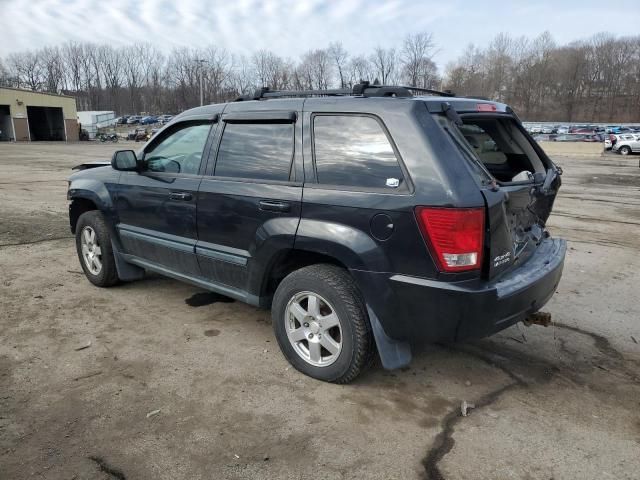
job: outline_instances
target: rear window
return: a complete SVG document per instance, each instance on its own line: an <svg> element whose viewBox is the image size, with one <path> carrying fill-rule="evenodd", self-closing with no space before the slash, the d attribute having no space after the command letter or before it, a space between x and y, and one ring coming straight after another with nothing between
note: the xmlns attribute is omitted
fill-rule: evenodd
<svg viewBox="0 0 640 480"><path fill-rule="evenodd" d="M382 126L377 119L369 116L351 115L316 115L313 120L314 140L314 156L318 182L326 185L349 186L366 189L406 189L404 177L393 147Z"/></svg>
<svg viewBox="0 0 640 480"><path fill-rule="evenodd" d="M276 181L288 181L294 148L294 125L290 123L261 123L257 124L245 123L227 123L224 129L218 153L214 175L224 177L230 177Z"/></svg>
<svg viewBox="0 0 640 480"><path fill-rule="evenodd" d="M507 156L500 149L493 139L484 129L477 125L473 124L466 124L459 127L460 130L464 137L484 164L505 164L507 161Z"/></svg>
<svg viewBox="0 0 640 480"><path fill-rule="evenodd" d="M490 115L462 116L463 125L457 126L443 115L436 114L437 120L448 132L456 145L467 158L471 155L473 171L478 172L478 165L481 165L483 170L500 182L519 181L530 177L527 173L533 174L546 172L545 165L529 141L513 118ZM480 173L480 180L486 180L486 174Z"/></svg>

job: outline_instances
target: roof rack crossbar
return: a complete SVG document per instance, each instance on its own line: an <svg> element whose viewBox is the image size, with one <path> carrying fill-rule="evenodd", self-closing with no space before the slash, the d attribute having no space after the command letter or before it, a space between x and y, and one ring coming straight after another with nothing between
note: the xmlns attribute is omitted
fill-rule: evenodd
<svg viewBox="0 0 640 480"><path fill-rule="evenodd" d="M419 87L407 86L402 87L413 91L427 93L438 96L454 97L456 95L451 90L447 90L441 91L438 90Z"/></svg>
<svg viewBox="0 0 640 480"><path fill-rule="evenodd" d="M325 90L302 90L298 91L294 90L274 91L268 91L263 94L261 98L274 98L292 96L292 97L303 96L312 96L316 95L321 96L352 95L352 91L349 89L329 89Z"/></svg>
<svg viewBox="0 0 640 480"><path fill-rule="evenodd" d="M263 87L255 91L254 95L245 95L238 98L234 101L260 100L261 99L291 97L328 96L352 96L375 97L412 97L412 91L428 93L433 95L449 97L456 96L452 91L441 91L417 87L405 86L396 86L372 85L367 81L361 81L360 83L354 84L352 88L316 90L278 90L272 91L267 87Z"/></svg>

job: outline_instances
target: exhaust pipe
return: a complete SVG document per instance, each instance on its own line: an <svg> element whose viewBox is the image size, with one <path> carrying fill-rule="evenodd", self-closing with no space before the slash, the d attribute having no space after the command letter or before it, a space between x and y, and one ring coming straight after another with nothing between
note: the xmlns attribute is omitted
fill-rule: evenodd
<svg viewBox="0 0 640 480"><path fill-rule="evenodd" d="M542 326L547 327L551 324L551 314L547 312L540 312L540 311L531 314L524 319L523 322L525 326L538 325Z"/></svg>

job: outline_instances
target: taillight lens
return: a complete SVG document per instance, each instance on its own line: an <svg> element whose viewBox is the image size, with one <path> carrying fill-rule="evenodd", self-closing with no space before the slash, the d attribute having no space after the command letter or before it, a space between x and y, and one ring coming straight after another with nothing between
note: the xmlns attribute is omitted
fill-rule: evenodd
<svg viewBox="0 0 640 480"><path fill-rule="evenodd" d="M492 104L478 104L477 103L476 108L478 112L493 112L497 111L497 109L496 105Z"/></svg>
<svg viewBox="0 0 640 480"><path fill-rule="evenodd" d="M424 237L431 252L438 265L439 270L446 272L457 272L478 269L482 266L482 259L484 232L484 219L485 215L484 208L446 208L416 207L416 216Z"/></svg>

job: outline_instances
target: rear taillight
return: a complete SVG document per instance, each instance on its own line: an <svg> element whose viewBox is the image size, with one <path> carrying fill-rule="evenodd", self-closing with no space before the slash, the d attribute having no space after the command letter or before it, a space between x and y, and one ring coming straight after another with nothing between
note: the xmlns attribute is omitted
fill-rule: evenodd
<svg viewBox="0 0 640 480"><path fill-rule="evenodd" d="M446 208L416 207L415 211L417 220L431 253L440 271L447 272L457 272L478 269L482 266L482 258L484 234L484 208Z"/></svg>

